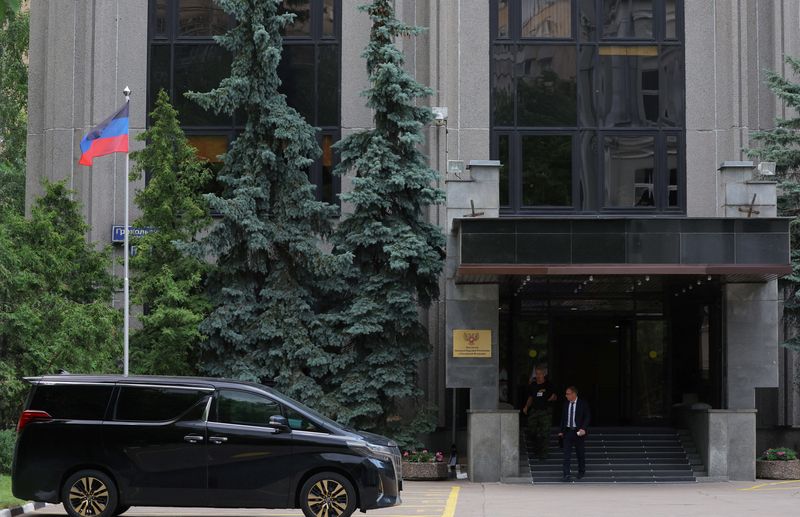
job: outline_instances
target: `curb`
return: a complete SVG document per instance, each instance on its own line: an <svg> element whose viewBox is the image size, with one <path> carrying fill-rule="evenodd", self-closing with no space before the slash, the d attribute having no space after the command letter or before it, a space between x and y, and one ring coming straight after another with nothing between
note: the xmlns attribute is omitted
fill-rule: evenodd
<svg viewBox="0 0 800 517"><path fill-rule="evenodd" d="M0 517L14 517L33 512L34 511L45 507L48 503L40 502L32 502L23 505L0 510Z"/></svg>

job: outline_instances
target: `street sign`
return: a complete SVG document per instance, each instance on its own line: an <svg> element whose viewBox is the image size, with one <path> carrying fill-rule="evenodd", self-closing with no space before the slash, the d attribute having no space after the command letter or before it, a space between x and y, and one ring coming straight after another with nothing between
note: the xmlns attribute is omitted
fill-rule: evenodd
<svg viewBox="0 0 800 517"><path fill-rule="evenodd" d="M124 225L113 225L111 235L111 243L123 243L125 234L124 229ZM147 227L139 228L131 226L129 228L131 238L132 237L140 237L156 231L156 229L152 227Z"/></svg>

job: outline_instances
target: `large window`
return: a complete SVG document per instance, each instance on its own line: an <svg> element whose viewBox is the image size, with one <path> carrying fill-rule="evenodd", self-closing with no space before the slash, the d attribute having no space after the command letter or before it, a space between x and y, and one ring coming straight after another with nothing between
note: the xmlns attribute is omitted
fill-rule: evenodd
<svg viewBox="0 0 800 517"><path fill-rule="evenodd" d="M232 117L208 112L183 96L186 91L210 91L230 72L231 55L214 42L214 36L224 34L234 21L211 0L150 0L148 111L152 109L157 92L162 88L166 90L179 113L181 125L190 141L198 150L200 155L210 160L213 169L220 170L221 163L218 157L242 129L245 121L239 113ZM317 199L338 204L339 180L331 174L336 163L332 146L340 137L340 22L341 0L283 0L281 10L295 14L294 23L285 29L283 53L279 73L282 84L281 90L287 97L287 101L312 125L318 128L318 140L323 154L309 170L309 178L317 187Z"/></svg>
<svg viewBox="0 0 800 517"><path fill-rule="evenodd" d="M500 185L501 214L557 212L607 212L680 213L685 209L684 104L685 91L681 0L491 0L491 56L492 84L491 99L492 155L502 162Z"/></svg>

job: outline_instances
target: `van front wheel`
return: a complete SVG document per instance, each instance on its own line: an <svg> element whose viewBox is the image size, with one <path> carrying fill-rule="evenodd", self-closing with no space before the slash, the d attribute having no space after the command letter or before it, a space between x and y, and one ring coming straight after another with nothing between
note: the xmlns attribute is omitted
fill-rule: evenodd
<svg viewBox="0 0 800 517"><path fill-rule="evenodd" d="M62 488L61 498L65 509L70 517L112 517L117 515L118 497L115 484L107 475L102 472L94 470L81 470L68 477Z"/></svg>
<svg viewBox="0 0 800 517"><path fill-rule="evenodd" d="M300 495L300 505L303 512L306 517L324 516L329 517L348 517L355 511L357 502L355 490L352 485L344 476L329 472L324 472L315 475L308 479L303 486Z"/></svg>

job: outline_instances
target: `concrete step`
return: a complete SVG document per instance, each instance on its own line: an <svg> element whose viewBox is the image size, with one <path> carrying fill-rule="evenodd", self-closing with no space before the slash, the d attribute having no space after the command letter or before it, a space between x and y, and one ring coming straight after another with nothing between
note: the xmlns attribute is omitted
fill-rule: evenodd
<svg viewBox="0 0 800 517"><path fill-rule="evenodd" d="M585 478L579 480L573 477L571 483L599 483L603 484L612 483L651 483L655 484L660 483L696 483L695 477L686 477L680 476L678 477L641 478L609 477ZM557 478L533 480L533 485L550 484L556 484L563 483L560 477Z"/></svg>
<svg viewBox="0 0 800 517"><path fill-rule="evenodd" d="M685 482L694 482L697 474L703 470L696 448L672 429L603 428L592 429L585 443L587 474L580 482L632 482L636 483ZM532 446L533 440L526 434L521 456L529 457L529 469L533 483L560 483L563 455L556 438L554 434L548 442L548 459L541 461L535 458L535 450ZM570 465L574 475L577 471L577 458L574 454Z"/></svg>

